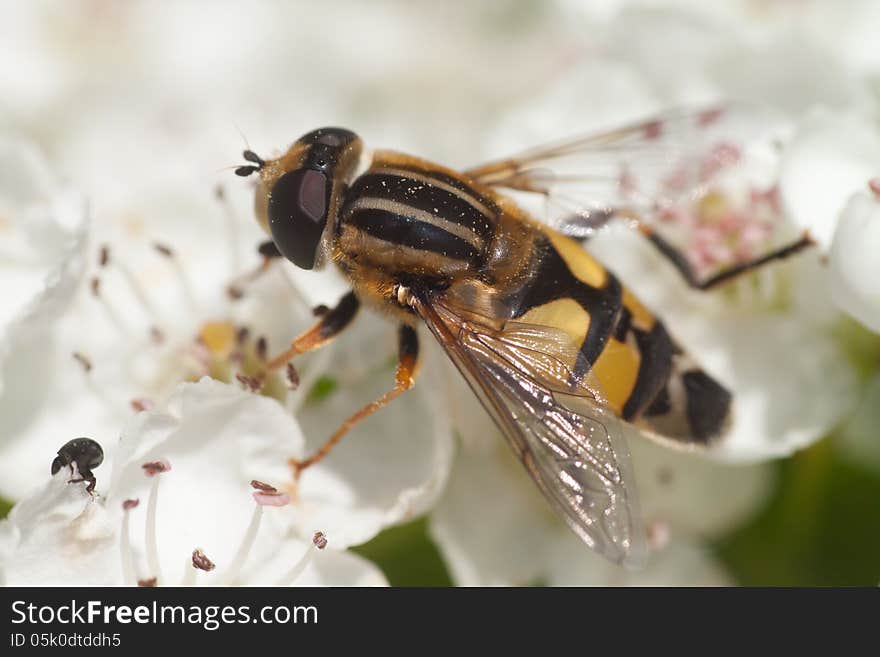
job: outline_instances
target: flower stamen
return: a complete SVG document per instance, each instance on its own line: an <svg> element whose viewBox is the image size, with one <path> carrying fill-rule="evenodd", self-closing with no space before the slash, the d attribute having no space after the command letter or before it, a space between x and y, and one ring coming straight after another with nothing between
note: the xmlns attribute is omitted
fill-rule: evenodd
<svg viewBox="0 0 880 657"><path fill-rule="evenodd" d="M160 316L144 288L131 270L124 262L120 262L115 259L111 259L109 253L109 249L106 245L101 248L100 261L105 268L113 267L119 272L135 298L141 306L147 316L151 319L154 328L162 323L160 321Z"/></svg>
<svg viewBox="0 0 880 657"><path fill-rule="evenodd" d="M215 190L215 196L222 208L225 221L226 234L228 238L229 260L230 270L233 272L238 272L242 269L239 254L240 239L238 227L239 219L228 200L226 196L224 187L218 184Z"/></svg>
<svg viewBox="0 0 880 657"><path fill-rule="evenodd" d="M120 535L120 543L122 570L123 583L133 583L138 581L134 564L134 555L130 540L129 523L129 511L139 505L139 499L127 499L122 504L123 514L122 527Z"/></svg>
<svg viewBox="0 0 880 657"><path fill-rule="evenodd" d="M222 583L233 584L245 564L258 534L265 506L283 506L290 503L288 494L278 491L275 487L253 479L251 485L255 490L253 497L256 503L252 516L244 537L238 549L229 566L221 579Z"/></svg>
<svg viewBox="0 0 880 657"><path fill-rule="evenodd" d="M142 467L146 475L153 478L147 509L146 526L146 553L148 566L157 580L161 580L161 571L158 553L158 545L156 527L156 517L160 476L158 475L171 469L171 464L167 460L161 459L155 461L144 463Z"/></svg>
<svg viewBox="0 0 880 657"><path fill-rule="evenodd" d="M316 531L313 537L312 544L306 548L303 554L300 558L287 573L278 580L277 586L292 586L300 576L313 561L317 553L327 547L327 538L323 531Z"/></svg>
<svg viewBox="0 0 880 657"><path fill-rule="evenodd" d="M131 334L130 330L122 319L120 314L109 301L101 292L101 279L97 276L92 278L90 285L90 289L93 297L98 301L109 321L113 326L124 338L128 338Z"/></svg>
<svg viewBox="0 0 880 657"><path fill-rule="evenodd" d="M193 287L180 259L178 258L176 253L170 246L160 243L154 243L153 246L159 254L172 264L182 295L186 300L193 315L197 316L199 312L199 305L196 296L193 291Z"/></svg>

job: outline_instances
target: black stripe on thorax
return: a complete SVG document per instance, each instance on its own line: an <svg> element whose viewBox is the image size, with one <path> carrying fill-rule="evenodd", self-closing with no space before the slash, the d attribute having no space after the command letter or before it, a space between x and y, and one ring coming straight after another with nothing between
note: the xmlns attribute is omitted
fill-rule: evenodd
<svg viewBox="0 0 880 657"><path fill-rule="evenodd" d="M380 240L401 246L424 250L440 254L451 259L467 261L476 265L480 263L481 253L467 241L432 224L417 220L412 217L389 212L385 210L369 208L352 210L345 219L346 224L351 225Z"/></svg>
<svg viewBox="0 0 880 657"><path fill-rule="evenodd" d="M375 173L390 172L405 172L413 177L430 179L455 189L472 198L486 208L490 214L497 216L501 211L494 199L480 191L466 181L438 170L416 167L396 168L392 166L378 168Z"/></svg>
<svg viewBox="0 0 880 657"><path fill-rule="evenodd" d="M348 199L354 200L360 197L371 197L391 200L440 217L450 222L456 223L469 229L485 241L492 237L495 216L488 216L480 207L469 201L468 196L478 200L472 191L463 186L454 186L463 193L460 195L433 184L431 180L440 180L437 174L425 174L426 179L422 180L395 174L381 173L365 173L357 179L347 194ZM446 184L452 186L448 180L442 180Z"/></svg>

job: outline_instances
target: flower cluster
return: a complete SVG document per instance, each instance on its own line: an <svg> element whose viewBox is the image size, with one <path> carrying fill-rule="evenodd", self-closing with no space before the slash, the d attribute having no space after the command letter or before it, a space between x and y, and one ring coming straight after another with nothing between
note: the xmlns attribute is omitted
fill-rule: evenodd
<svg viewBox="0 0 880 657"><path fill-rule="evenodd" d="M295 6L282 3L213 3L210 22L193 3L22 3L5 11L0 62L5 122L28 140L0 134L0 462L0 496L17 504L0 527L0 581L10 584L384 584L381 572L345 549L369 540L385 528L431 511L430 532L457 584L719 584L731 579L705 546L752 514L772 486L767 459L789 455L823 437L865 399L846 431L852 452L880 464L872 423L879 378L853 362L853 336L880 331L880 141L876 3L864 0L833 3L738 0L707 4L691 0L527 3L502 0L462 11L400 2ZM730 435L709 455L675 452L635 436L630 443L652 556L645 570L632 574L588 553L552 514L471 394L436 348L426 344L425 382L364 423L333 453L294 482L286 461L309 454L348 414L392 384L393 330L366 312L338 343L296 361L294 374L254 384L263 362L313 321L313 307L333 304L347 289L339 274L303 272L279 262L253 277L261 233L251 218L251 189L216 170L237 160L240 125L258 152L283 146L316 125L353 126L367 141L462 166L551 140L619 125L674 106L710 106L728 98L769 106L778 120L772 135L755 144L723 143L700 163L702 179L714 181L691 204L664 208L659 219L686 237L686 253L700 274L750 258L807 230L818 247L707 294L692 290L636 231L611 223L586 246L663 318L676 338L736 396L736 416ZM77 436L90 436L106 451L93 496L73 463L49 474L58 447ZM682 181L673 166L661 180L671 195ZM52 168L32 141L51 154Z"/></svg>

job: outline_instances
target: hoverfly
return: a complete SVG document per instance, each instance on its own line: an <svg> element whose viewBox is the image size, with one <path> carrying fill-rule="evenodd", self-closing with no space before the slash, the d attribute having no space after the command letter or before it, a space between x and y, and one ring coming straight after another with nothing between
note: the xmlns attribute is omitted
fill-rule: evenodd
<svg viewBox="0 0 880 657"><path fill-rule="evenodd" d="M323 346L351 324L361 304L381 310L399 325L399 357L394 388L349 417L321 448L306 459L291 462L296 475L325 456L350 428L413 386L418 365L417 325L423 321L469 384L549 503L587 545L615 562L637 562L644 548L623 429L631 424L670 443L700 447L720 438L731 420L732 394L688 356L654 315L578 242L618 216L635 225L694 287L709 289L760 265L789 255L811 244L807 237L755 259L739 262L703 279L681 251L660 234L658 216L695 196L730 155L731 137L724 132L724 122L743 118L732 108L678 113L611 131L542 147L464 171L456 171L413 156L386 150L367 151L357 134L342 128L322 128L302 136L278 159L264 160L248 150L237 175L259 174L255 203L257 218L273 239L260 249L265 258L284 256L303 270L333 262L349 280L353 289L283 352L266 363L269 371L284 367L295 356ZM511 198L510 193L532 194L562 209L544 222L536 220ZM571 162L581 162L579 172L563 173Z"/></svg>

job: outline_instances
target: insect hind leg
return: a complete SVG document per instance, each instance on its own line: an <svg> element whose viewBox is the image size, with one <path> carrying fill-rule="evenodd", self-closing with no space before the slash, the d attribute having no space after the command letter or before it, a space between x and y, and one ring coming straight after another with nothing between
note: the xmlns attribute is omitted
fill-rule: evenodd
<svg viewBox="0 0 880 657"><path fill-rule="evenodd" d="M680 273L690 287L704 291L712 289L750 271L753 271L769 263L789 257L815 244L811 237L806 233L798 240L772 251L752 260L727 268L705 279L700 279L695 272L683 253L651 229L640 224L638 229Z"/></svg>

